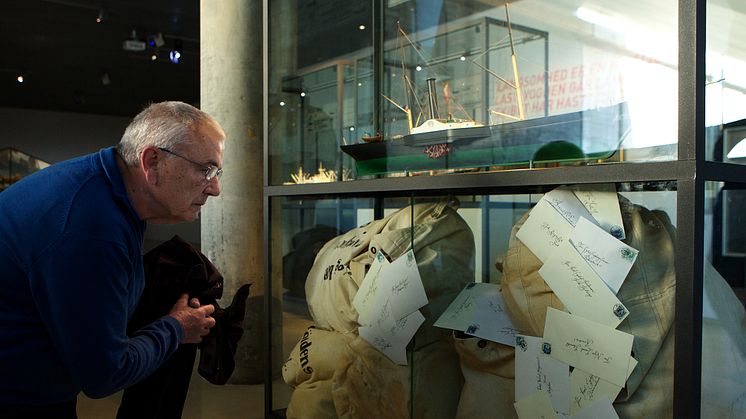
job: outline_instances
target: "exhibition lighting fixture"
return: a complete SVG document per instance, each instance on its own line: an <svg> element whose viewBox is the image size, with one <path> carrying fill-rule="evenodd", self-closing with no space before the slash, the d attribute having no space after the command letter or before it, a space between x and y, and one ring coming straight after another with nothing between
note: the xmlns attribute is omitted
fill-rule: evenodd
<svg viewBox="0 0 746 419"><path fill-rule="evenodd" d="M171 62L175 64L179 64L182 54L182 41L178 39L174 41L174 47L170 53L169 56Z"/></svg>

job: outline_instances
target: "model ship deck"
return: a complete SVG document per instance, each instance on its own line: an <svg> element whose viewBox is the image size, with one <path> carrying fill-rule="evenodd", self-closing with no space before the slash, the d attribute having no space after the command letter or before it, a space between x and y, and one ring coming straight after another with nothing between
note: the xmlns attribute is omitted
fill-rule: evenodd
<svg viewBox="0 0 746 419"><path fill-rule="evenodd" d="M340 148L355 160L358 176L382 174L395 172L471 168L500 165L519 165L537 161L594 160L607 158L614 154L630 129L629 116L625 102L612 106L497 125L454 129L407 135L401 140L389 140L373 143L344 145ZM551 158L541 157L541 149L550 147L554 144L570 147L556 147ZM582 155L582 150L595 150Z"/></svg>

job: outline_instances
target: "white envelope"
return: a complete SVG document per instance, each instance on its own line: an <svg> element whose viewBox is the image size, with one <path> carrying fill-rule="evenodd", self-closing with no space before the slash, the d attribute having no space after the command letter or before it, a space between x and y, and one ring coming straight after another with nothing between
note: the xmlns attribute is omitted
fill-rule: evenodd
<svg viewBox="0 0 746 419"><path fill-rule="evenodd" d="M626 238L615 185L610 183L608 184L578 185L572 188L576 196L591 214L598 223L600 227L617 239L622 240Z"/></svg>
<svg viewBox="0 0 746 419"><path fill-rule="evenodd" d="M539 418L544 419L557 419L557 415L552 407L548 394L542 391L538 391L514 403L514 406L519 419L535 419Z"/></svg>
<svg viewBox="0 0 746 419"><path fill-rule="evenodd" d="M613 384L594 375L587 373L579 368L575 368L570 375L571 400L570 401L570 414L573 415L603 397L606 397L614 401L623 387ZM627 378L627 380L631 374L639 362L630 356Z"/></svg>
<svg viewBox="0 0 746 419"><path fill-rule="evenodd" d="M356 309L358 313L358 324L370 324L371 320L374 315L375 307L374 301L378 292L380 273L382 269L390 264L382 252L378 252L367 272L358 290L353 299L353 305Z"/></svg>
<svg viewBox="0 0 746 419"><path fill-rule="evenodd" d="M469 283L465 287L436 321L433 326L461 331L477 337L504 344L514 346L516 331L504 307L504 302L501 294L499 285L487 283Z"/></svg>
<svg viewBox="0 0 746 419"><path fill-rule="evenodd" d="M553 190L545 194L541 199L546 201L573 226L575 226L578 220L583 217L595 223L596 222L591 214L575 195L572 190L560 187Z"/></svg>
<svg viewBox="0 0 746 419"><path fill-rule="evenodd" d="M362 326L357 329L360 336L398 365L407 365L406 347L414 335L425 319L419 310L418 310L392 324L385 325L385 324L370 327L366 326Z"/></svg>
<svg viewBox="0 0 746 419"><path fill-rule="evenodd" d="M568 414L570 409L570 376L569 365L553 358L549 355L542 352L543 338L517 334L515 346L515 400L521 400L537 391L544 391L549 395L553 409L560 413Z"/></svg>
<svg viewBox="0 0 746 419"><path fill-rule="evenodd" d="M579 220L570 236L570 241L581 256L587 261L589 265L607 285L613 293L616 295L640 252L608 234L601 228L583 218Z"/></svg>
<svg viewBox="0 0 746 419"><path fill-rule="evenodd" d="M572 313L614 328L630 314L626 307L621 303L607 286L569 242L565 242L557 249L553 255L538 271L540 275L566 307Z"/></svg>
<svg viewBox="0 0 746 419"><path fill-rule="evenodd" d="M525 245L544 263L549 258L558 246L567 240L572 232L573 226L561 215L547 201L542 199L534 206L528 217L515 236Z"/></svg>
<svg viewBox="0 0 746 419"><path fill-rule="evenodd" d="M356 307L358 311L358 325L371 326L382 322L385 317L393 321L400 319L417 310L428 303L427 297L421 280L413 252L410 250L389 264L382 262L378 274L371 277L371 285L367 285L367 275L360 287L366 286L366 291L362 292L358 291L361 296ZM384 306L389 310L391 314L383 313ZM372 265L370 272L374 269Z"/></svg>
<svg viewBox="0 0 746 419"><path fill-rule="evenodd" d="M548 345L547 349L553 357L574 367L579 368L619 386L625 386L634 336L586 319L548 307L544 333L544 342Z"/></svg>

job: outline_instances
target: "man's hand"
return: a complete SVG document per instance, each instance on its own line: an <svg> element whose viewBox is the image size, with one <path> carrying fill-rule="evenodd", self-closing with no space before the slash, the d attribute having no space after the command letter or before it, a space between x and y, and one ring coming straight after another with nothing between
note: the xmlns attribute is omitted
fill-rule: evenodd
<svg viewBox="0 0 746 419"><path fill-rule="evenodd" d="M215 311L214 306L210 305L200 306L198 299L194 298L188 302L188 294L183 294L170 311L169 315L177 320L180 324L183 330L183 335L181 343L201 343L202 337L208 334L210 329L216 324L215 319L209 316Z"/></svg>

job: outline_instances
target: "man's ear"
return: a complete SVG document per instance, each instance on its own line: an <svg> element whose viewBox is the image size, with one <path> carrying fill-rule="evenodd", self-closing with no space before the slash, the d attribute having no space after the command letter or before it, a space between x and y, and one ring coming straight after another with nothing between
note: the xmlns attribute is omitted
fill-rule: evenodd
<svg viewBox="0 0 746 419"><path fill-rule="evenodd" d="M158 185L158 164L162 157L157 148L153 147L146 147L142 152L140 156L140 165L144 176L148 184L154 185Z"/></svg>

